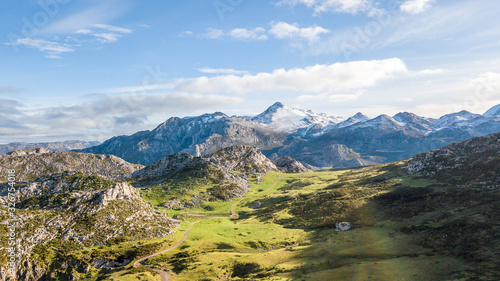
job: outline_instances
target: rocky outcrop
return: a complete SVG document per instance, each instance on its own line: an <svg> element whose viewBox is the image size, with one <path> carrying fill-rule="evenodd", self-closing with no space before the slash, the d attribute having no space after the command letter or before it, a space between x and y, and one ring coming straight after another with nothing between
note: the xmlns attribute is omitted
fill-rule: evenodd
<svg viewBox="0 0 500 281"><path fill-rule="evenodd" d="M195 168L208 163L208 161L200 157L195 157L187 153L176 153L178 154L169 155L164 157L152 164L148 166L134 172L132 176L136 178L154 178L174 173L180 171L184 169L190 169Z"/></svg>
<svg viewBox="0 0 500 281"><path fill-rule="evenodd" d="M281 170L288 173L302 173L310 171L303 164L289 156L283 156L274 161L275 165Z"/></svg>
<svg viewBox="0 0 500 281"><path fill-rule="evenodd" d="M16 150L9 153L6 155L14 156L18 156L35 155L46 154L51 152L51 151L44 148L34 148L36 149L24 150Z"/></svg>
<svg viewBox="0 0 500 281"><path fill-rule="evenodd" d="M240 145L226 148L220 150L208 157L195 157L186 153L179 153L167 156L144 168L133 173L133 176L138 179L149 179L148 184L158 179L161 180L174 177L181 172L196 171L204 167L210 166L212 171L221 175L225 181L235 184L244 189L240 192L249 192L246 188L250 186L248 179L248 175L264 175L269 172L278 170L275 164L259 151L252 147Z"/></svg>
<svg viewBox="0 0 500 281"><path fill-rule="evenodd" d="M55 239L81 245L80 247L91 247L104 244L110 239L117 237L126 237L131 240L160 238L173 234L173 228L179 227L179 222L153 209L151 204L141 198L135 187L118 179L130 178L132 172L143 166L128 163L114 156L93 155L71 152L51 152L40 148L32 151L16 152L9 155L0 157L0 169L14 169L27 172L16 174L16 185L19 201L16 205L18 248L20 263L18 270L18 280L53 280L46 274L51 265L49 260L39 262L39 256L32 254L34 247L48 244ZM0 220L5 221L7 216L6 205L8 198L7 190L9 185L0 177ZM85 264L74 264L69 261L61 261L62 268L68 268L63 275L57 275L65 280L75 280L72 275L66 275L73 267L84 270ZM5 268L0 268L0 280L5 277ZM106 265L110 267L120 265L112 262ZM4 253L4 249L0 247L0 252Z"/></svg>
<svg viewBox="0 0 500 281"><path fill-rule="evenodd" d="M164 203L164 206L169 209L189 208L203 203L203 201L217 199L228 200L232 198L239 197L248 192L251 185L250 180L260 182L262 176L271 171L278 171L277 166L258 150L252 147L239 145L222 149L208 157L195 157L186 153L180 153L167 156L148 166L143 169L136 171L133 175L136 180L134 186L145 186L153 184L162 184L168 180L179 179L186 181L189 186L194 185L194 181L203 181L205 184L213 186L205 193L196 195L190 200L180 202L174 198Z"/></svg>
<svg viewBox="0 0 500 281"><path fill-rule="evenodd" d="M443 148L419 154L400 167L410 175L417 174L431 175L442 179L446 179L452 183L456 182L464 185L474 185L483 188L494 189L500 187L500 133L496 133L487 136L474 138L458 143L451 144Z"/></svg>
<svg viewBox="0 0 500 281"><path fill-rule="evenodd" d="M104 269L112 269L112 268L124 266L130 263L130 260L125 259L123 262L119 262L106 260L96 260L92 261L91 266L95 267L95 268L99 269L103 268Z"/></svg>
<svg viewBox="0 0 500 281"><path fill-rule="evenodd" d="M249 146L237 145L239 146L234 146L223 149L215 153L209 157L209 162L215 166L226 172L233 171L238 171L244 173L265 174L271 171L276 171L277 169L276 165L257 149Z"/></svg>
<svg viewBox="0 0 500 281"><path fill-rule="evenodd" d="M69 152L51 152L43 148L24 151L17 151L5 156L0 156L0 181L2 180L1 175L7 175L7 170L14 169L17 171L16 180L20 182L26 182L42 176L69 171L77 172L104 177L110 180L124 180L130 178L135 171L143 168L143 166L129 163L115 156L109 155L98 155L85 153Z"/></svg>
<svg viewBox="0 0 500 281"><path fill-rule="evenodd" d="M334 230L339 231L346 231L351 229L352 227L350 222L338 222L340 223L336 223L336 229Z"/></svg>
<svg viewBox="0 0 500 281"><path fill-rule="evenodd" d="M109 201L120 200L124 200L128 201L135 200L142 200L137 190L126 182L122 182L117 184L111 188L105 190L99 199L99 204L106 206Z"/></svg>
<svg viewBox="0 0 500 281"><path fill-rule="evenodd" d="M261 207L262 206L262 202L258 201L251 205L249 207L253 209L257 209Z"/></svg>

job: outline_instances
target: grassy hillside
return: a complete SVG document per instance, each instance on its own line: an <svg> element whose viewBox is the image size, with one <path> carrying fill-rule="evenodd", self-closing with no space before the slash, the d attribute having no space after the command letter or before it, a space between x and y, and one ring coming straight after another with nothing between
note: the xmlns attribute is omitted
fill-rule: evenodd
<svg viewBox="0 0 500 281"><path fill-rule="evenodd" d="M251 186L251 190L237 206L238 218L214 218L196 224L183 245L174 250L150 259L144 264L171 272L174 280L454 280L494 280L498 273L498 214L491 211L498 208L498 191L456 189L438 179L414 175L408 175L395 164L351 170L328 170L299 174L287 174L271 173L263 177L263 183ZM154 278L131 268L121 268L115 272L106 274L105 280L160 280L159 274ZM335 231L335 222L349 221L354 228L343 232ZM186 220L178 232L169 241L179 240L188 224ZM219 202L213 202L214 207L229 213L229 205ZM249 208L257 202L263 203L259 209ZM206 218L185 217L190 222ZM264 191L279 180L278 184L270 190Z"/></svg>

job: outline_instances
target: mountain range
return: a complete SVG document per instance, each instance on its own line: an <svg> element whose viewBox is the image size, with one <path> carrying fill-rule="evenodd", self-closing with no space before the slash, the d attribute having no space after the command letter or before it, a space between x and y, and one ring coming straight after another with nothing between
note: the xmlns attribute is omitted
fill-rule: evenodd
<svg viewBox="0 0 500 281"><path fill-rule="evenodd" d="M68 140L70 141L52 142L36 143L18 142L14 142L7 144L0 145L0 155L5 155L13 151L18 150L27 150L37 148L44 148L53 151L67 151L86 148L94 146L101 144L100 142L96 141L90 141Z"/></svg>
<svg viewBox="0 0 500 281"><path fill-rule="evenodd" d="M10 168L16 171L19 194L16 209L19 261L18 280L126 280L121 278L138 275L137 280L154 280L144 275L151 267L135 268L134 260L180 246L171 246L183 220L191 223L184 235L185 239L194 223L202 236L192 236L174 257L150 259L148 263L166 271L165 260L169 261L180 280L200 280L188 274L209 274L213 277L224 276L225 272L218 272L220 260L210 257L204 264L202 257L209 254L230 255L231 260L243 249L252 253L256 265L270 259L266 256L274 251L282 264L315 259L314 265L294 267L287 271L260 265L251 270L241 272L237 262L231 265L231 275L256 280L293 271L300 278L323 270L323 277L314 276L311 280L331 280L343 274L333 270L343 267L347 270L367 258L382 262L406 263L419 268L433 267L422 279L403 279L408 280L442 280L451 273L449 280L497 280L492 277L498 275L498 231L499 219L496 210L499 206L500 132L447 145L443 148L422 153L406 161L355 169L326 169L312 173L288 156L283 156L273 162L254 147L239 145L224 148L208 156L195 156L182 152L166 156L148 166L129 163L115 156L73 152L53 152L43 148L13 152L0 158L0 219L8 221L9 183L5 176ZM10 280L6 273L7 251L4 246L0 252L0 280ZM336 234L335 227L339 222L352 222L353 229L346 234ZM365 240L382 230L386 234L378 236L385 245L401 245L381 250L379 240ZM217 223L203 223L194 219L213 216ZM9 230L3 223L0 228L4 244ZM354 245L353 258L346 258L343 252ZM184 259L187 254L196 254L198 259ZM238 214L232 209L244 199L248 200L239 205ZM316 237L304 240L309 231ZM283 255L289 251L301 253L297 255ZM281 237L290 231L294 236ZM232 205L227 202L239 197ZM321 249L333 249L327 253Z"/></svg>
<svg viewBox="0 0 500 281"><path fill-rule="evenodd" d="M229 116L220 112L193 117L173 117L164 122L151 131L141 131L132 135L114 137L99 145L78 150L83 152L114 155L132 163L148 165L167 155L183 152L196 156L207 156L221 149L236 145L245 145L252 146L260 150L273 161L282 156L289 156L311 167L342 167L370 165L405 159L422 152L443 147L447 144L500 131L500 105L495 106L482 115L463 111L445 115L438 119L422 117L408 112L402 112L390 117L384 114L371 119L360 112L348 118L315 113L311 111L289 106L277 102L256 116Z"/></svg>

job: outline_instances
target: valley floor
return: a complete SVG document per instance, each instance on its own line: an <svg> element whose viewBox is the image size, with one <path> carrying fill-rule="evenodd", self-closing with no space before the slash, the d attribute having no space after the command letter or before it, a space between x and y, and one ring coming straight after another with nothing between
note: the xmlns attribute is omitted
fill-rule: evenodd
<svg viewBox="0 0 500 281"><path fill-rule="evenodd" d="M184 221L174 235L155 241L138 242L144 244L162 242L155 252L161 252L179 242L190 225L195 222L184 243L173 249L149 258L136 268L132 266L134 261L127 266L110 271L94 270L81 276L81 280L162 280L160 275L150 269L156 269L170 273L172 280L384 280L493 280L498 271L493 253L483 253L485 248L472 245L479 234L473 227L478 222L495 219L482 209L489 207L478 205L463 208L458 198L442 200L450 191L441 183L416 176L411 177L401 174L395 164L351 170L328 170L298 174L270 173L263 177L264 181L253 185L250 193L244 195L241 201L215 203L217 212L230 214L232 204L237 217L192 217L160 208L171 215L176 214ZM456 234L447 232L450 222L464 223L457 234L470 237L471 241L462 241ZM94 249L98 251L122 250L132 246L130 241L107 248ZM347 231L335 231L335 223L349 221L354 228ZM262 204L259 208L249 208L258 202ZM480 195L497 197L497 193ZM191 213L203 212L197 209Z"/></svg>

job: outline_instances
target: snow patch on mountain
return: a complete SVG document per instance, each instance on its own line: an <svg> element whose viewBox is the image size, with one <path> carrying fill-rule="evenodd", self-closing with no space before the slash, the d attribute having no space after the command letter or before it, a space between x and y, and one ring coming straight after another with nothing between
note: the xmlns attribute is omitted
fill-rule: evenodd
<svg viewBox="0 0 500 281"><path fill-rule="evenodd" d="M497 105L491 108L483 114L483 116L488 117L500 116L500 104L498 105Z"/></svg>
<svg viewBox="0 0 500 281"><path fill-rule="evenodd" d="M270 129L281 132L291 133L304 128L311 128L316 126L323 127L334 124L337 124L345 120L341 117L337 117L329 116L323 113L318 114L311 111L284 105L279 102L277 102L260 114L250 119L253 121L267 124Z"/></svg>
<svg viewBox="0 0 500 281"><path fill-rule="evenodd" d="M460 124L463 124L476 118L482 116L478 114L474 114L464 110L457 113L448 114L443 116L434 122L432 123L431 127L436 131L455 126L460 126Z"/></svg>
<svg viewBox="0 0 500 281"><path fill-rule="evenodd" d="M369 117L368 117L360 112L358 112L358 113L344 121L337 124L338 125L333 127L338 128L342 128L350 126L358 123L365 122L369 120Z"/></svg>

